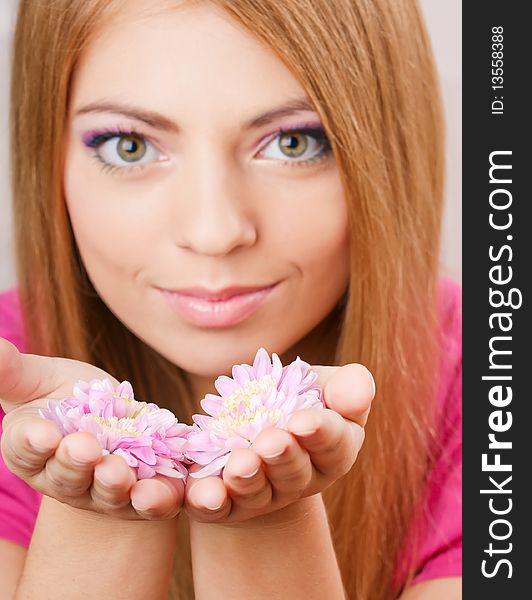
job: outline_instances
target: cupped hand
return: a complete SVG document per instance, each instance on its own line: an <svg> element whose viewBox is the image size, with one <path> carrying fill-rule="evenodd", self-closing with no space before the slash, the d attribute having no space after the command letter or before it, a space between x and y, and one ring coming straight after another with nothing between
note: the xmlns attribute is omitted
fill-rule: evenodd
<svg viewBox="0 0 532 600"><path fill-rule="evenodd" d="M104 371L92 365L75 360L20 353L14 345L0 337L0 403L6 414L2 423L1 452L7 468L37 491L78 509L85 509L113 517L132 520L160 520L173 518L181 508L184 491L183 481L160 475L138 481L135 472L122 457L114 455L102 455L102 449L96 437L87 432L77 432L63 436L56 424L40 417L38 408L44 409L49 399L59 400L71 394L77 380L86 380L108 378L117 386L118 381Z"/></svg>
<svg viewBox="0 0 532 600"><path fill-rule="evenodd" d="M341 367L313 366L318 375L318 382L322 387L326 409L307 409L294 413L288 423L288 431L272 428L262 431L250 448L233 450L221 477L208 477L201 479L187 478L184 506L192 519L202 522L225 523L238 523L279 510L298 500L321 492L350 470L355 461L364 439L364 428L375 392L374 379L363 365L352 363Z"/></svg>

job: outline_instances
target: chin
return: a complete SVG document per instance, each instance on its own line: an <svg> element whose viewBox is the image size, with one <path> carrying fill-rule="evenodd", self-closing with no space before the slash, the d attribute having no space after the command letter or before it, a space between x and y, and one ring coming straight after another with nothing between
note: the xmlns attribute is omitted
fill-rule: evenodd
<svg viewBox="0 0 532 600"><path fill-rule="evenodd" d="M231 353L225 352L221 349L217 351L211 349L210 353L201 349L196 352L191 349L185 353L177 353L171 350L165 352L158 348L155 349L169 361L190 374L214 380L220 375L226 375L231 376L232 365L246 361L245 360L233 359Z"/></svg>
<svg viewBox="0 0 532 600"><path fill-rule="evenodd" d="M170 348L167 353L157 349L167 359L187 372L197 376L214 380L221 375L231 376L233 365L245 363L251 365L259 348L264 347L270 356L274 352L280 353L266 339L254 341L250 338L245 345L241 342L209 343L204 343L183 348L180 353Z"/></svg>

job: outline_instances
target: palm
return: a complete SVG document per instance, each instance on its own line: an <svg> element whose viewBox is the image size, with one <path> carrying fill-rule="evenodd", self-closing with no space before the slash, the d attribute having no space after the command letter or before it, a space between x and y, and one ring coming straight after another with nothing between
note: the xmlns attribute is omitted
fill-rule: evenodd
<svg viewBox="0 0 532 600"><path fill-rule="evenodd" d="M359 364L352 363L341 367L313 366L324 391L325 409L308 408L295 413L288 422L288 431L271 427L261 432L251 447L233 450L221 477L188 478L184 505L193 520L204 522L231 523L245 521L277 511L294 502L322 491L349 471L356 459L364 438L364 429L375 390L373 378L367 369Z"/></svg>
<svg viewBox="0 0 532 600"><path fill-rule="evenodd" d="M110 455L102 456L101 448L95 436L86 432L73 433L63 437L57 426L52 422L41 418L37 409L44 408L50 399L58 400L72 394L73 387L78 380L109 378L115 385L119 382L103 370L92 365L75 360L19 353L13 345L0 337L0 403L6 414L2 423L1 451L7 467L37 491L74 507L127 519L160 519L173 517L180 510L183 483L160 476L138 482L134 470L119 456Z"/></svg>

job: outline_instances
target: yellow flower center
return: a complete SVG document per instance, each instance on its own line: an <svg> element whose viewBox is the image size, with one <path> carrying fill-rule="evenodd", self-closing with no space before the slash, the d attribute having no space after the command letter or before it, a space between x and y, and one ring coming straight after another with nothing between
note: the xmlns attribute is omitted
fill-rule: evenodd
<svg viewBox="0 0 532 600"><path fill-rule="evenodd" d="M228 436L239 435L237 431L241 426L249 424L258 416L266 416L271 424L275 425L282 416L282 411L277 408L267 408L262 402L262 398L270 393L276 387L276 383L271 375L264 375L260 379L250 381L234 390L232 394L224 400L216 417L209 421L209 426L212 431ZM275 394L283 394L277 390Z"/></svg>
<svg viewBox="0 0 532 600"><path fill-rule="evenodd" d="M141 432L136 427L135 421L133 417L124 417L120 418L113 416L106 419L97 415L89 414L88 416L92 417L98 424L107 428L113 433L117 433L124 435L140 436Z"/></svg>
<svg viewBox="0 0 532 600"><path fill-rule="evenodd" d="M124 395L120 395L115 392L113 394L114 398L118 398L125 402L129 405L138 405L138 407L130 417L135 418L145 410L147 403L145 402L140 402L134 399L129 398L129 397Z"/></svg>

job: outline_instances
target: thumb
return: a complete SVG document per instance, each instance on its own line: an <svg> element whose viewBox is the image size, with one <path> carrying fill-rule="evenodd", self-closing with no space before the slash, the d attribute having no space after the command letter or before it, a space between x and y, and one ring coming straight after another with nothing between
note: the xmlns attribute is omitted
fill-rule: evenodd
<svg viewBox="0 0 532 600"><path fill-rule="evenodd" d="M361 427L365 426L375 392L375 383L372 375L366 367L357 363L350 363L340 367L328 366L313 366L312 369L318 373L318 383L323 386L324 401L327 407L337 412L347 419L358 423Z"/></svg>
<svg viewBox="0 0 532 600"><path fill-rule="evenodd" d="M0 401L5 412L14 409L17 405L49 395L57 388L57 360L53 358L30 354L20 353L14 344L5 339L0 337Z"/></svg>

